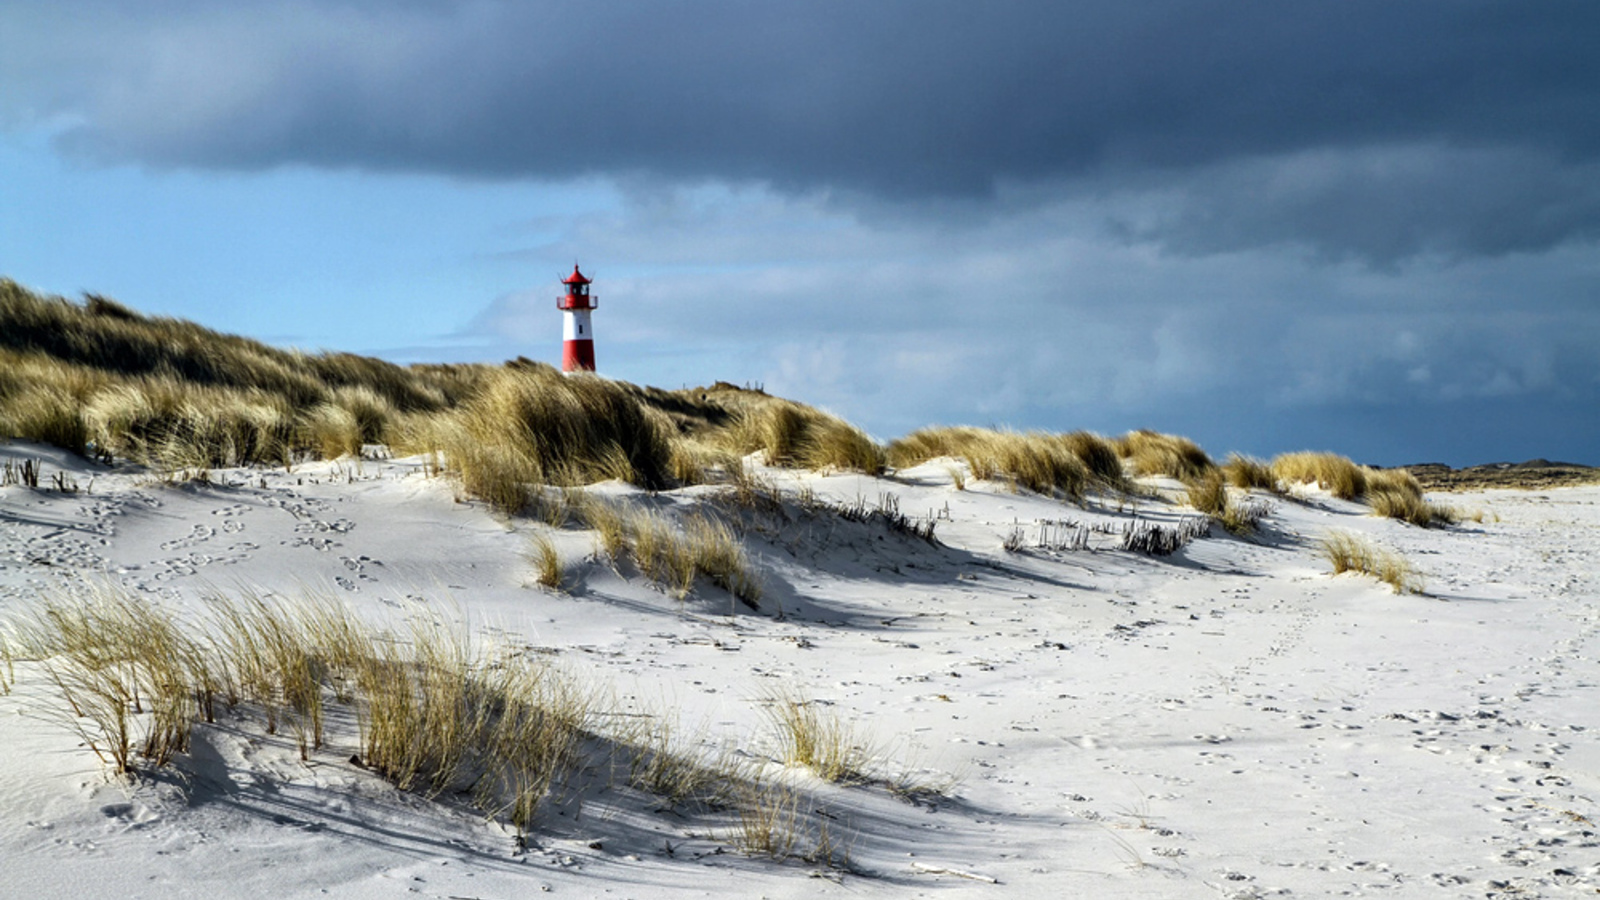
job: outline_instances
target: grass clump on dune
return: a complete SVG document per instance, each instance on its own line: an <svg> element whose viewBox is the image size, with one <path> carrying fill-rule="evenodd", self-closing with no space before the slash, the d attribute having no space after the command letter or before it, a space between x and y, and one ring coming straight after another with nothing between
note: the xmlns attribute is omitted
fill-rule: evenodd
<svg viewBox="0 0 1600 900"><path fill-rule="evenodd" d="M1095 433L1081 430L1060 435L1055 438L1080 460L1088 470L1091 478L1106 486L1121 489L1125 488L1126 479L1121 459L1111 441Z"/></svg>
<svg viewBox="0 0 1600 900"><path fill-rule="evenodd" d="M877 474L885 467L884 450L858 429L839 418L810 407L777 398L768 398L761 402L747 403L735 412L732 423L713 434L713 439L724 449L741 455L760 451L768 464L813 469L845 469Z"/></svg>
<svg viewBox="0 0 1600 900"><path fill-rule="evenodd" d="M1353 571L1375 577L1391 586L1396 593L1422 593L1423 583L1421 576L1404 556L1379 548L1364 536L1342 531L1332 531L1319 542L1323 553L1331 564L1335 575Z"/></svg>
<svg viewBox="0 0 1600 900"><path fill-rule="evenodd" d="M553 590L560 590L565 580L565 569L561 558L552 541L543 534L534 536L531 549L531 559L536 569L536 579L538 583Z"/></svg>
<svg viewBox="0 0 1600 900"><path fill-rule="evenodd" d="M1073 450L1072 441L1044 433L1021 433L961 426L922 429L892 443L888 450L890 463L903 469L938 457L955 457L966 462L973 478L1006 482L1014 489L1023 488L1046 495L1061 494L1075 501L1081 501L1091 480L1091 469Z"/></svg>
<svg viewBox="0 0 1600 900"><path fill-rule="evenodd" d="M776 732L782 760L787 764L804 766L822 779L833 782L856 782L865 780L871 752L854 729L837 713L803 697L793 689L779 688L771 691L763 698L765 711Z"/></svg>
<svg viewBox="0 0 1600 900"><path fill-rule="evenodd" d="M1278 488L1278 479L1273 473L1271 465L1258 459L1234 453L1230 455L1222 467L1222 473L1230 485L1243 490L1258 489L1276 492Z"/></svg>
<svg viewBox="0 0 1600 900"><path fill-rule="evenodd" d="M411 420L399 446L412 452L441 451L446 469L459 475L466 490L505 512L521 512L529 503L536 485L569 485L616 479L654 490L670 483L670 436L661 422L619 386L593 375L566 376L547 365L522 362L490 371L480 392L453 413Z"/></svg>
<svg viewBox="0 0 1600 900"><path fill-rule="evenodd" d="M1337 498L1347 500L1359 500L1366 492L1367 484L1365 470L1347 458L1333 453L1303 451L1283 454L1274 458L1270 465L1272 476L1286 484L1311 484L1328 491Z"/></svg>
<svg viewBox="0 0 1600 900"><path fill-rule="evenodd" d="M142 315L109 299L90 294L82 305L33 293L7 278L0 281L0 348L17 353L39 352L65 365L93 369L118 378L156 377L219 388L254 389L280 396L293 407L304 407L324 399L329 391L344 386L365 386L404 410L445 408L459 396L459 381L444 373L454 367L403 367L377 359L341 353L309 354L275 348L246 338L219 333L188 321Z"/></svg>
<svg viewBox="0 0 1600 900"><path fill-rule="evenodd" d="M187 620L121 589L107 585L44 601L29 609L12 610L0 624L0 692L37 669L54 686L61 703L58 714L113 771L131 777L172 765L197 741L240 733L241 724L256 722L267 732L242 731L256 748L270 747L277 732L291 731L303 759L336 766L345 758L402 789L427 797L459 796L524 835L536 828L545 802L607 767L624 767L629 785L679 804L727 812L733 821L729 841L742 851L779 860L796 857L834 866L846 855L824 821L811 815L816 799L785 776L772 777L751 754L708 753L701 742L676 741L668 718L611 716L612 726L600 729L599 695L524 654L487 654L460 628L417 606L399 633L368 624L332 600L287 601L258 597L210 596L205 617ZM856 731L825 707L781 690L768 698L768 715L778 732L780 762L806 767L830 782L866 782L869 751ZM228 723L220 733L196 733L212 721Z"/></svg>
<svg viewBox="0 0 1600 900"><path fill-rule="evenodd" d="M1238 499L1230 496L1227 481L1222 470L1212 469L1203 474L1186 482L1185 500L1190 506L1218 521L1231 533L1242 536L1253 533L1259 524L1271 511L1271 504L1262 500L1251 498Z"/></svg>
<svg viewBox="0 0 1600 900"><path fill-rule="evenodd" d="M1226 515L1229 505L1227 485L1220 471L1213 470L1201 476L1192 479L1186 483L1185 499L1188 504L1198 511L1219 519Z"/></svg>
<svg viewBox="0 0 1600 900"><path fill-rule="evenodd" d="M202 648L183 634L175 620L139 600L106 590L92 590L86 599L44 602L33 618L9 623L6 660L38 660L70 712L62 717L97 757L117 774L131 773L141 759L161 767L189 748L192 725L202 708L196 699L207 679L193 676L205 668Z"/></svg>
<svg viewBox="0 0 1600 900"><path fill-rule="evenodd" d="M418 608L403 637L359 622L348 610L328 602L287 603L256 598L210 597L210 618L198 624L185 623L162 608L109 586L45 602L10 619L4 651L6 662L36 662L56 687L65 706L63 716L91 749L120 775L166 766L189 748L197 721L211 721L225 706L241 717L261 719L269 736L288 727L304 760L329 743L327 707L339 707L355 719L358 732L355 761L400 788L433 796L448 790L467 792L491 815L504 815L524 831L557 781L577 771L594 704L588 695L541 664L519 655L488 659L475 652L465 634Z"/></svg>
<svg viewBox="0 0 1600 900"><path fill-rule="evenodd" d="M1119 456L1125 460L1130 471L1136 476L1151 476L1162 475L1186 481L1204 477L1216 467L1209 456L1193 441L1183 437L1146 430L1136 430L1123 435L1112 442Z"/></svg>
<svg viewBox="0 0 1600 900"><path fill-rule="evenodd" d="M101 453L114 454L164 468L207 468L256 464L287 465L293 454L295 431L293 412L281 396L254 389L221 389L160 378L139 378L98 391L83 410L90 434Z"/></svg>
<svg viewBox="0 0 1600 900"><path fill-rule="evenodd" d="M322 458L332 459L347 455L360 456L364 445L382 443L391 431L399 412L386 397L364 385L340 387L334 390L329 398L311 409L301 420L301 445L314 448Z"/></svg>
<svg viewBox="0 0 1600 900"><path fill-rule="evenodd" d="M730 836L733 844L745 855L763 857L780 862L798 858L812 865L849 868L849 847L840 842L828 824L833 815L820 808L799 789L781 780L764 778L758 775L741 781L736 797L736 822Z"/></svg>
<svg viewBox="0 0 1600 900"><path fill-rule="evenodd" d="M625 750L628 785L662 798L673 807L686 806L709 807L730 805L734 799L733 792L740 778L736 765L724 748L724 758L718 759L705 745L705 734L699 731L686 738L681 731L675 714L636 713L618 718L607 734Z"/></svg>
<svg viewBox="0 0 1600 900"><path fill-rule="evenodd" d="M1392 469L1376 470L1368 469L1366 500L1374 515L1397 519L1422 527L1456 524L1461 518L1453 508L1426 501L1421 485L1413 475L1404 469Z"/></svg>
<svg viewBox="0 0 1600 900"><path fill-rule="evenodd" d="M719 520L698 511L675 523L661 513L584 494L575 496L572 505L575 518L595 532L598 545L617 566L629 561L646 577L681 599L689 594L697 577L704 577L754 610L759 608L763 586L741 543L729 528Z"/></svg>
<svg viewBox="0 0 1600 900"><path fill-rule="evenodd" d="M1396 519L1423 527L1457 523L1459 515L1449 507L1431 503L1425 499L1421 485L1411 473L1403 469L1375 469L1359 465L1345 457L1330 453L1300 452L1281 455L1273 460L1271 467L1273 475L1286 484L1314 484L1341 499L1365 502L1375 515Z"/></svg>

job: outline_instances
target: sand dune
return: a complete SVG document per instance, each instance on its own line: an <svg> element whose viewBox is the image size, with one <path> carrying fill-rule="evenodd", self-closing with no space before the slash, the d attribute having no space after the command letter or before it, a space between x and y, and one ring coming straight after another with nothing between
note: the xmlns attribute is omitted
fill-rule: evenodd
<svg viewBox="0 0 1600 900"><path fill-rule="evenodd" d="M212 484L169 485L127 468L105 469L42 446L10 444L0 458L38 458L78 491L0 487L0 616L90 577L178 611L195 611L206 591L335 597L374 621L398 620L420 603L500 645L539 655L602 693L607 715L676 716L688 738L770 764L775 748L761 703L782 687L839 714L870 741L877 771L939 789L902 799L880 783L838 787L797 771L788 776L814 798L804 811L849 849L831 868L738 853L726 814L675 811L600 771L545 809L527 844L459 798L404 794L350 761L348 729L304 764L289 741L242 715L197 728L194 747L171 768L122 781L83 748L48 680L26 662L0 705L0 893L17 897L258 897L769 896L1590 896L1600 887L1600 704L1593 702L1600 679L1600 487L1454 494L1449 502L1487 515L1448 529L1417 529L1316 492L1277 499L1259 534L1242 540L1218 528L1167 558L1118 550L1118 530L1134 519L1170 524L1189 516L1175 482L1146 480L1155 497L1094 497L1082 507L973 480L956 490L947 460L886 476L764 473L793 498L782 514L751 521L743 539L766 584L759 612L703 581L683 599L597 557L592 533L495 515L411 458L212 471ZM1423 595L1399 595L1367 576L1331 576L1316 544L1332 528L1358 533L1410 560L1426 577ZM564 593L538 587L529 553L533 533L549 535L569 570ZM935 524L935 545L826 505L897 509ZM706 486L653 494L610 483L593 493L686 510L717 490ZM1087 549L1059 549L1072 526L1085 529Z"/></svg>

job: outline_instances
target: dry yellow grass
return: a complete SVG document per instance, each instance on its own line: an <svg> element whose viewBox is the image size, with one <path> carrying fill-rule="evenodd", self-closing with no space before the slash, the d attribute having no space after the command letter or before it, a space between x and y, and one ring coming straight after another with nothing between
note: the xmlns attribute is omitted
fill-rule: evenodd
<svg viewBox="0 0 1600 900"><path fill-rule="evenodd" d="M669 466L672 478L681 484L698 484L736 479L743 473L744 465L741 455L726 447L714 445L698 438L683 436L672 441Z"/></svg>
<svg viewBox="0 0 1600 900"><path fill-rule="evenodd" d="M797 858L815 865L845 867L849 866L849 847L835 835L827 817L818 816L813 803L798 789L784 782L756 776L740 782L735 801L736 824L731 835L733 845L747 855L764 857L779 861Z"/></svg>
<svg viewBox="0 0 1600 900"><path fill-rule="evenodd" d="M1126 480L1122 462L1112 442L1102 436L1086 431L1076 431L1057 436L1059 441L1084 464L1092 478L1107 486L1123 489Z"/></svg>
<svg viewBox="0 0 1600 900"><path fill-rule="evenodd" d="M804 697L791 688L781 687L769 691L763 698L764 710L775 729L782 760L787 764L804 766L822 779L833 782L858 782L866 779L873 752L863 739L838 713Z"/></svg>
<svg viewBox="0 0 1600 900"><path fill-rule="evenodd" d="M625 388L592 375L565 376L548 365L522 363L495 369L485 376L480 391L457 410L424 417L407 417L397 428L397 446L404 452L440 451L445 469L459 476L467 492L510 514L524 511L541 484L572 485L617 479L654 489L669 485L672 453L669 436L658 417L637 403Z"/></svg>
<svg viewBox="0 0 1600 900"><path fill-rule="evenodd" d="M725 749L720 759L707 749L704 728L684 737L674 713L634 713L616 720L618 724L607 730L607 737L614 741L625 757L628 784L662 798L673 806L730 806L736 802L738 784L745 779L739 763Z"/></svg>
<svg viewBox="0 0 1600 900"><path fill-rule="evenodd" d="M347 455L359 457L365 444L382 443L391 432L397 412L388 400L367 387L358 385L336 388L328 400L318 404L301 416L298 446L313 448L323 458L332 459Z"/></svg>
<svg viewBox="0 0 1600 900"><path fill-rule="evenodd" d="M662 412L640 401L646 392L591 376L566 378L549 366L521 360L502 366L400 366L349 354L301 354L210 331L190 322L142 316L103 298L92 297L83 305L31 293L13 282L0 279L0 426L4 435L46 441L79 453L115 454L166 469L288 463L298 456L335 457L359 452L365 443L393 443L415 452L434 452L466 482L467 491L509 511L519 508L528 484L565 484L619 478L652 488L671 482L672 427Z"/></svg>
<svg viewBox="0 0 1600 900"><path fill-rule="evenodd" d="M106 587L88 586L75 595L44 601L31 619L12 621L7 629L13 636L6 657L38 659L69 709L62 717L92 751L117 774L131 773L140 759L155 767L167 765L175 755L188 749L192 724L198 713L190 666L201 655L170 615L140 600Z"/></svg>
<svg viewBox="0 0 1600 900"><path fill-rule="evenodd" d="M1397 519L1422 527L1457 524L1462 516L1452 507L1431 502L1425 499L1422 486L1415 476L1405 469L1366 469L1367 488L1366 501L1375 515Z"/></svg>
<svg viewBox="0 0 1600 900"><path fill-rule="evenodd" d="M104 298L92 296L82 305L33 293L8 280L0 279L0 372L0 433L47 442L79 453L116 454L158 467L282 463L293 453L345 453L384 438L393 411L436 412L459 400L476 380L471 367L404 367L348 354L302 354L219 333L185 321L143 316Z"/></svg>
<svg viewBox="0 0 1600 900"><path fill-rule="evenodd" d="M1364 536L1342 531L1332 531L1321 540L1321 548L1336 574L1352 571L1370 575L1391 586L1396 593L1421 593L1423 589L1423 578L1403 556L1378 547Z"/></svg>
<svg viewBox="0 0 1600 900"><path fill-rule="evenodd" d="M8 612L0 621L0 689L10 688L19 660L47 672L61 699L60 719L117 773L165 767L188 749L193 728L224 703L239 717L260 718L269 732L290 730L308 761L330 743L342 760L353 736L336 724L354 721L355 762L401 788L429 797L445 794L470 798L479 808L524 834L537 826L541 808L552 795L619 763L627 768L629 784L680 804L727 812L733 823L728 838L740 851L781 860L793 857L827 865L847 863L848 851L831 821L811 814L815 799L750 753L710 752L703 739L680 741L671 717L610 716L614 726L600 730L600 694L525 655L487 653L459 626L425 606L414 607L401 633L369 625L329 598L294 601L215 594L208 598L209 615L191 622L109 585ZM860 735L829 709L790 691L778 691L766 699L783 760L836 783L867 781L870 752ZM921 794L953 780L903 775L885 787Z"/></svg>
<svg viewBox="0 0 1600 900"><path fill-rule="evenodd" d="M1235 453L1230 455L1222 468L1223 475L1232 486L1245 490L1260 489L1271 491L1277 491L1277 478L1273 473L1271 466L1264 461Z"/></svg>
<svg viewBox="0 0 1600 900"><path fill-rule="evenodd" d="M761 451L767 464L812 469L844 469L876 474L885 467L884 450L858 429L841 419L813 408L777 398L766 398L759 402L747 402L734 412L731 425L711 432L711 439L724 450L740 455Z"/></svg>
<svg viewBox="0 0 1600 900"><path fill-rule="evenodd" d="M1112 442L1119 456L1125 460L1132 473L1137 476L1163 475L1185 481L1201 478L1216 467L1211 459L1196 443L1184 437L1164 434L1148 430L1136 430L1117 438Z"/></svg>
<svg viewBox="0 0 1600 900"><path fill-rule="evenodd" d="M1406 469L1376 469L1358 465L1347 458L1332 453L1301 452L1281 455L1272 461L1272 474L1286 484L1314 484L1342 499L1365 502L1375 515L1400 520L1423 528L1459 522L1460 514L1452 508L1426 501L1420 482Z"/></svg>
<svg viewBox="0 0 1600 900"><path fill-rule="evenodd" d="M1358 501L1366 492L1366 475L1364 469L1347 458L1333 453L1303 451L1279 455L1271 462L1271 472L1276 479L1286 484L1313 484L1341 499Z"/></svg>
<svg viewBox="0 0 1600 900"><path fill-rule="evenodd" d="M1060 494L1081 501L1090 482L1090 469L1072 448L1075 442L1083 444L1088 442L1038 432L1023 433L966 427L939 427L919 430L892 443L888 449L890 463L903 469L938 457L955 457L965 461L973 479L1007 482L1013 489L1022 488L1048 495Z"/></svg>
<svg viewBox="0 0 1600 900"><path fill-rule="evenodd" d="M359 762L400 788L431 794L470 788L482 808L525 831L555 782L577 769L595 701L593 695L524 655L487 658L475 651L465 633L424 608L415 609L403 637L365 624L331 602L288 603L253 597L210 597L211 617L199 626L183 622L161 608L108 586L11 612L4 626L4 658L36 660L56 687L64 705L62 717L116 773L165 766L187 749L193 725L220 702L261 716L269 733L289 728L306 759L323 746L325 708L331 701L358 723Z"/></svg>
<svg viewBox="0 0 1600 900"><path fill-rule="evenodd" d="M1200 476L1186 481L1185 499L1189 505L1219 522L1231 533L1242 536L1254 533L1260 522L1272 511L1272 505L1265 501L1247 496L1241 498L1230 496L1227 480L1222 470L1212 469Z"/></svg>
<svg viewBox="0 0 1600 900"><path fill-rule="evenodd" d="M101 296L89 295L82 306L61 298L38 295L8 279L0 279L0 347L11 351L40 353L69 366L87 368L118 377L158 377L217 388L254 389L277 395L298 409L327 398L328 392L343 386L365 386L401 410L441 409L461 397L462 367L402 367L372 358L339 353L309 354L275 348L250 339L218 333L184 320L143 316Z"/></svg>
<svg viewBox="0 0 1600 900"><path fill-rule="evenodd" d="M552 541L546 535L538 534L532 539L532 558L536 571L536 579L538 583L553 590L560 590L564 584L565 574L562 560Z"/></svg>
<svg viewBox="0 0 1600 900"><path fill-rule="evenodd" d="M287 466L292 456L294 430L293 413L282 397L257 390L221 389L185 383L165 378L142 377L104 388L90 399L83 413L92 439L101 450L165 469L226 467L259 463Z"/></svg>
<svg viewBox="0 0 1600 900"><path fill-rule="evenodd" d="M1221 472L1214 469L1202 475L1186 482L1186 502L1196 510L1221 520L1228 512L1229 500L1226 483Z"/></svg>
<svg viewBox="0 0 1600 900"><path fill-rule="evenodd" d="M575 496L572 506L575 517L596 534L596 542L618 567L630 559L640 573L681 599L689 594L697 577L704 577L751 608L757 610L764 588L740 541L725 524L700 511L675 522L656 512L623 502L611 501L590 495Z"/></svg>

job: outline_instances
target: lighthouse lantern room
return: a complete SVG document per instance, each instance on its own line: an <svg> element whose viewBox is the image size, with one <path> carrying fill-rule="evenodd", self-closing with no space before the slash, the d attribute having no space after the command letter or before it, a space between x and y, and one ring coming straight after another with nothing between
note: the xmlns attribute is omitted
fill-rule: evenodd
<svg viewBox="0 0 1600 900"><path fill-rule="evenodd" d="M560 281L566 286L566 294L558 299L557 307L563 311L563 372L595 371L592 325L590 312L598 306L598 298L589 294L591 280L583 275L575 263L573 273Z"/></svg>

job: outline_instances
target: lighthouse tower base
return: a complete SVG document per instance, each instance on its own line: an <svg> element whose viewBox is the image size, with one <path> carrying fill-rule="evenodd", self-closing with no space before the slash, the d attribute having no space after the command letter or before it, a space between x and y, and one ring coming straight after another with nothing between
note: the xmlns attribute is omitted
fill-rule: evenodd
<svg viewBox="0 0 1600 900"><path fill-rule="evenodd" d="M564 313L563 372L568 373L579 371L595 371L595 365L593 336L589 309L570 309Z"/></svg>

